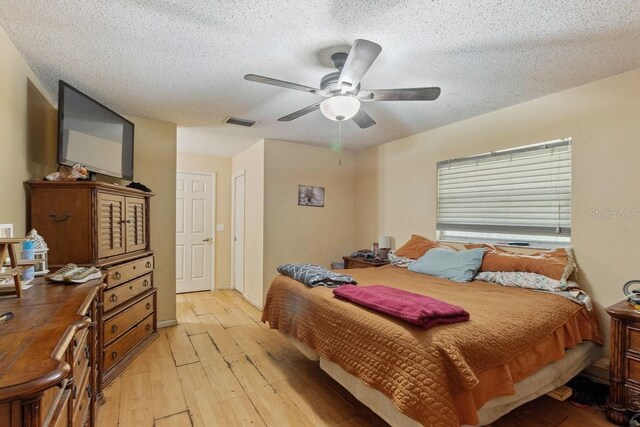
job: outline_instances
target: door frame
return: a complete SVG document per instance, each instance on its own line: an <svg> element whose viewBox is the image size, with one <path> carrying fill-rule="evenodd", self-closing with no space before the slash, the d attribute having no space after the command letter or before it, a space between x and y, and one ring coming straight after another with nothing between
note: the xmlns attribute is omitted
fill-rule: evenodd
<svg viewBox="0 0 640 427"><path fill-rule="evenodd" d="M212 192L211 222L212 246L210 263L211 267L211 287L209 291L216 289L216 281L215 274L216 270L215 261L215 255L217 248L217 242L216 235L217 231L216 218L216 203L217 193L216 189L217 173L213 172L208 172L189 170L176 170L176 179L178 174L202 175L211 177L211 182L213 193Z"/></svg>
<svg viewBox="0 0 640 427"><path fill-rule="evenodd" d="M232 174L231 186L232 194L231 230L232 234L231 257L231 289L237 290L235 280L235 266L236 262L235 257L235 250L236 242L235 238L236 230L236 225L235 221L236 213L236 196L235 183L237 178L244 177L244 193L245 197L244 210L245 214L243 220L245 227L246 228L246 170L242 169ZM246 234L246 229L244 234L243 232L243 248L245 248L246 239L244 237ZM246 296L244 282L243 287L242 294ZM243 254L243 268L246 263L245 257ZM243 280L245 276L243 272Z"/></svg>

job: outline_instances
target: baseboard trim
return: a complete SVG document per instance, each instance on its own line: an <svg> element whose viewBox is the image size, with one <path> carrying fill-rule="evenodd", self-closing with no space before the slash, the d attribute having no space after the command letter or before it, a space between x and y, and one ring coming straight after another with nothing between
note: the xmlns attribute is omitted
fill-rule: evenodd
<svg viewBox="0 0 640 427"><path fill-rule="evenodd" d="M178 323L176 319L173 319L169 320L157 321L157 327L159 328L163 328L167 327L176 326Z"/></svg>
<svg viewBox="0 0 640 427"><path fill-rule="evenodd" d="M246 295L242 294L243 298L252 305L256 308L262 311L263 309L262 305L259 304Z"/></svg>
<svg viewBox="0 0 640 427"><path fill-rule="evenodd" d="M230 286L218 286L213 289L215 290L227 290L234 289Z"/></svg>

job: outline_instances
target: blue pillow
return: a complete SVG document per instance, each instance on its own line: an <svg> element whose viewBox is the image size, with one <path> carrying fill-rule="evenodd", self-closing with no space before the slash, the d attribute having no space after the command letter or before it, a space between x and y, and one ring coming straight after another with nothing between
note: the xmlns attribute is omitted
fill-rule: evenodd
<svg viewBox="0 0 640 427"><path fill-rule="evenodd" d="M456 252L451 250L435 248L428 251L421 257L417 260L411 263L407 268L411 271L438 277L458 282L468 282L472 280L482 263L485 248L480 248Z"/></svg>

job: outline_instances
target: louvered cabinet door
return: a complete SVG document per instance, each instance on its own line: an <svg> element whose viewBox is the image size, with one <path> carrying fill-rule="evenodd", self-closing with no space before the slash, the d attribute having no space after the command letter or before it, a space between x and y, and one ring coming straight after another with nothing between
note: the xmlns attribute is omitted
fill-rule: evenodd
<svg viewBox="0 0 640 427"><path fill-rule="evenodd" d="M125 253L126 246L125 233L125 197L121 196L104 193L98 193L98 258L104 258Z"/></svg>
<svg viewBox="0 0 640 427"><path fill-rule="evenodd" d="M126 199L126 252L131 252L146 249L146 203L144 198L128 197Z"/></svg>

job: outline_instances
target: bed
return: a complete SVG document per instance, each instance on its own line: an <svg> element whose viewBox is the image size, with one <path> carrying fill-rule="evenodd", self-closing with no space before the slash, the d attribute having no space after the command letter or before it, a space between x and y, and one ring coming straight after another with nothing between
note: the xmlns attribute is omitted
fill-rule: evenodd
<svg viewBox="0 0 640 427"><path fill-rule="evenodd" d="M322 287L310 288L286 276L277 276L269 289L262 319L289 338L309 357L320 361L320 366L391 425L475 425L489 423L515 407L560 385L596 360L600 354L601 341L595 312L557 295L501 286L478 281L463 284L416 273L390 265L378 268L348 270L360 285L382 284L433 297L462 307L470 313L471 321L423 330L398 320L333 297L331 289Z"/></svg>

